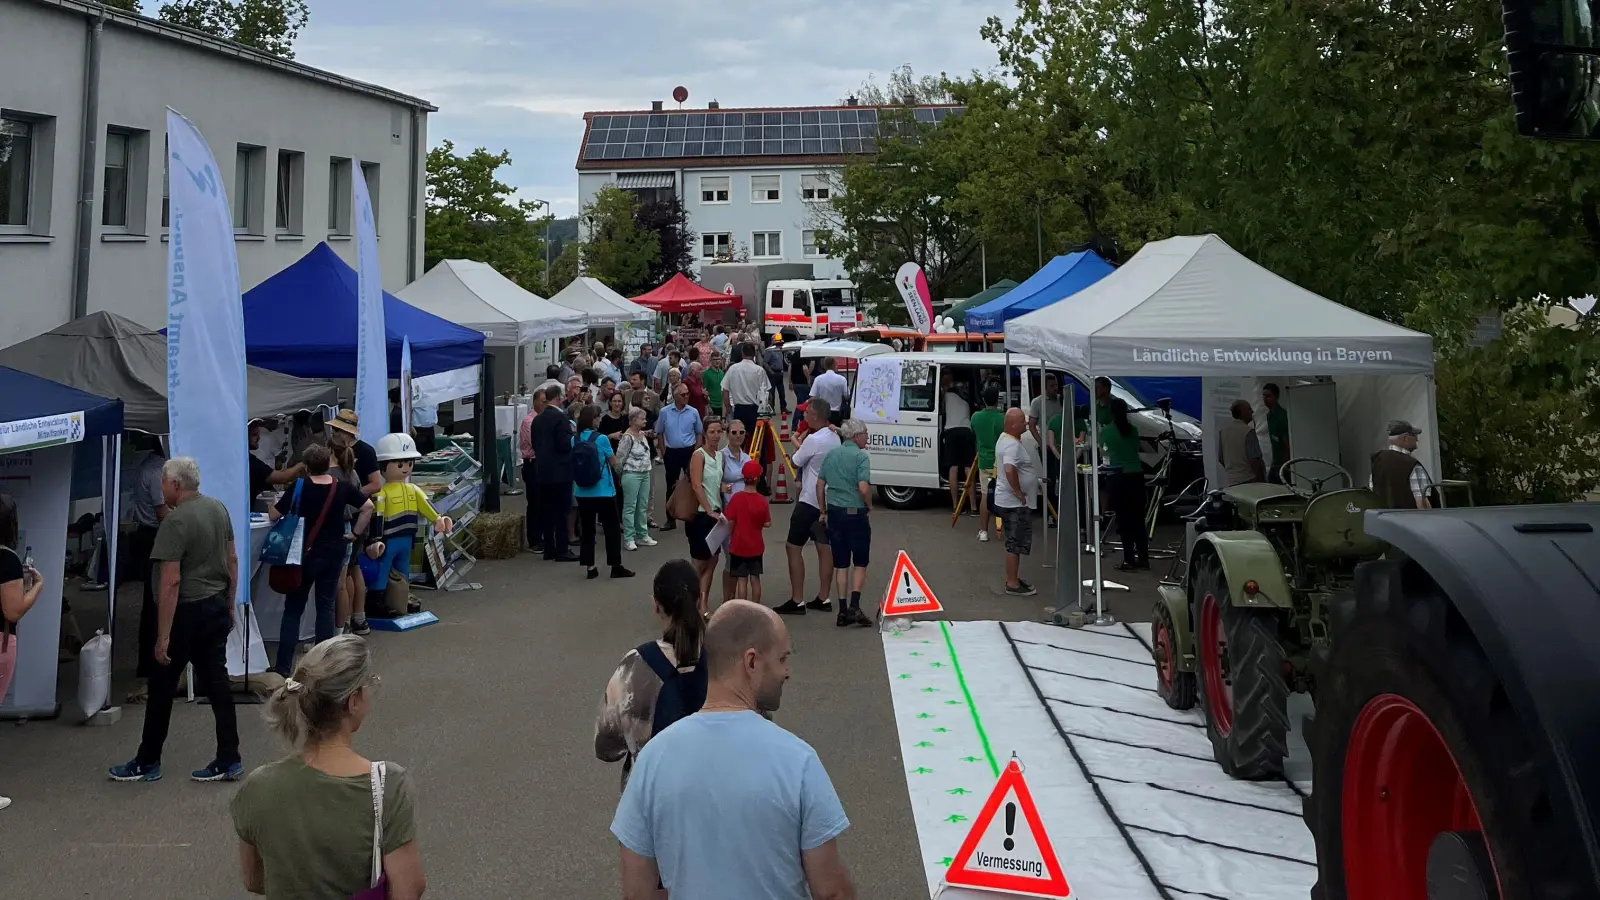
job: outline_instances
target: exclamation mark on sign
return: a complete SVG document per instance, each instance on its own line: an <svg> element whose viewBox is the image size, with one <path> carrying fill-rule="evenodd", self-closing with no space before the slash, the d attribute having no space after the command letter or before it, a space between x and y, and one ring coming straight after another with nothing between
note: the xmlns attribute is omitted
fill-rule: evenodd
<svg viewBox="0 0 1600 900"><path fill-rule="evenodd" d="M903 573L903 578L908 596L912 595L913 591L909 572Z"/></svg>
<svg viewBox="0 0 1600 900"><path fill-rule="evenodd" d="M1005 813L1006 821L1006 832L1007 836L1003 842L1004 850L1009 851L1014 850L1015 842L1011 836L1014 832L1016 808L1015 804L1007 802Z"/></svg>

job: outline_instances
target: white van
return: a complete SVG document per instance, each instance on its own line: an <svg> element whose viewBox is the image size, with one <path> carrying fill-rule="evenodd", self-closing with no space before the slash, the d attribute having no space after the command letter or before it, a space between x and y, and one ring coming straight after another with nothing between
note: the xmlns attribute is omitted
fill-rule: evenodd
<svg viewBox="0 0 1600 900"><path fill-rule="evenodd" d="M946 468L940 465L939 452L943 413L939 405L941 379L948 370L975 410L982 407L982 388L991 381L1002 386L1001 406L1028 409L1033 399L1043 391L1043 376L1048 372L1073 385L1077 404L1088 403L1088 387L1061 369L1047 368L1036 358L1004 353L895 353L882 345L845 341L810 341L801 349L804 357L830 356L857 361L868 356L904 360L897 424L871 424L867 448L872 463L872 483L877 486L884 504L894 509L918 506L929 492L947 490ZM1112 395L1123 399L1130 407L1132 423L1140 430L1143 460L1148 475L1156 472L1168 452L1169 444L1161 439L1168 430L1167 417L1150 401L1112 380ZM1171 426L1180 456L1174 459L1169 482L1176 491L1203 474L1200 425L1195 419L1174 411ZM1040 449L1031 434L1024 434L1023 441L1039 459ZM1004 394L1010 365L1010 395Z"/></svg>

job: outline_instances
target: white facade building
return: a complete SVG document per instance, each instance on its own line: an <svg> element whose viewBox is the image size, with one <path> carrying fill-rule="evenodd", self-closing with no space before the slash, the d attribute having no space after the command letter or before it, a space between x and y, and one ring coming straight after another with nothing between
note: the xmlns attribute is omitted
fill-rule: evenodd
<svg viewBox="0 0 1600 900"><path fill-rule="evenodd" d="M247 290L287 266L325 239L353 266L350 167L361 165L372 193L385 289L398 290L421 273L427 115L434 108L425 101L274 57L169 24L75 0L0 0L0 347L27 339L89 312L109 310L157 328L166 321L165 109L170 105L198 125L215 155L234 209L241 284Z"/></svg>
<svg viewBox="0 0 1600 900"><path fill-rule="evenodd" d="M658 103L651 111L585 112L585 131L577 162L580 204L588 204L605 185L613 184L648 199L665 194L679 196L687 212L700 264L732 255L755 262L812 264L816 278L846 278L842 261L824 256L817 249L818 204L826 204L838 184L838 175L851 158L876 151L881 110L853 105L797 108L663 110ZM915 120L932 125L960 107L928 106L913 109Z"/></svg>

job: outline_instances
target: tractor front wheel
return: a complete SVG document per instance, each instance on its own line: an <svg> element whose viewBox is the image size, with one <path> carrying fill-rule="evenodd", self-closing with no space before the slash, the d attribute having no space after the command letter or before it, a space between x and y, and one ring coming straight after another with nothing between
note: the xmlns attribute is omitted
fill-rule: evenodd
<svg viewBox="0 0 1600 900"><path fill-rule="evenodd" d="M1196 673L1180 671L1178 664L1180 654L1173 622L1168 605L1162 601L1157 601L1152 616L1152 651L1157 673L1157 693L1171 709L1188 710L1195 706L1197 698Z"/></svg>
<svg viewBox="0 0 1600 900"><path fill-rule="evenodd" d="M1313 761L1314 791L1304 804L1304 818L1317 843L1320 875L1313 900L1516 900L1584 896L1578 874L1588 857L1578 836L1557 822L1536 747L1478 641L1454 607L1421 572L1401 574L1408 561L1387 560L1363 565L1355 591L1339 595L1330 603L1331 642L1311 662L1317 685L1317 712L1306 728Z"/></svg>
<svg viewBox="0 0 1600 900"><path fill-rule="evenodd" d="M1216 761L1229 776L1253 780L1281 777L1287 751L1289 683L1285 677L1286 659L1278 637L1278 613L1234 606L1219 562L1212 557L1201 561L1191 583L1191 602L1194 607L1199 694L1205 711L1206 727Z"/></svg>

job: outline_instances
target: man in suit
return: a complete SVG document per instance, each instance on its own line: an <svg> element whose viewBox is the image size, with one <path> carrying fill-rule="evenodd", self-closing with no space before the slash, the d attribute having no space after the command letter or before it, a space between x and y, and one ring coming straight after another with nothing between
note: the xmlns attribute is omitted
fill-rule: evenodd
<svg viewBox="0 0 1600 900"><path fill-rule="evenodd" d="M579 558L569 551L568 517L573 501L573 476L571 460L573 431L571 423L562 404L563 388L553 385L545 389L546 408L535 417L530 427L530 438L535 464L535 482L531 487L536 490L542 527L543 558L550 561L571 562Z"/></svg>

